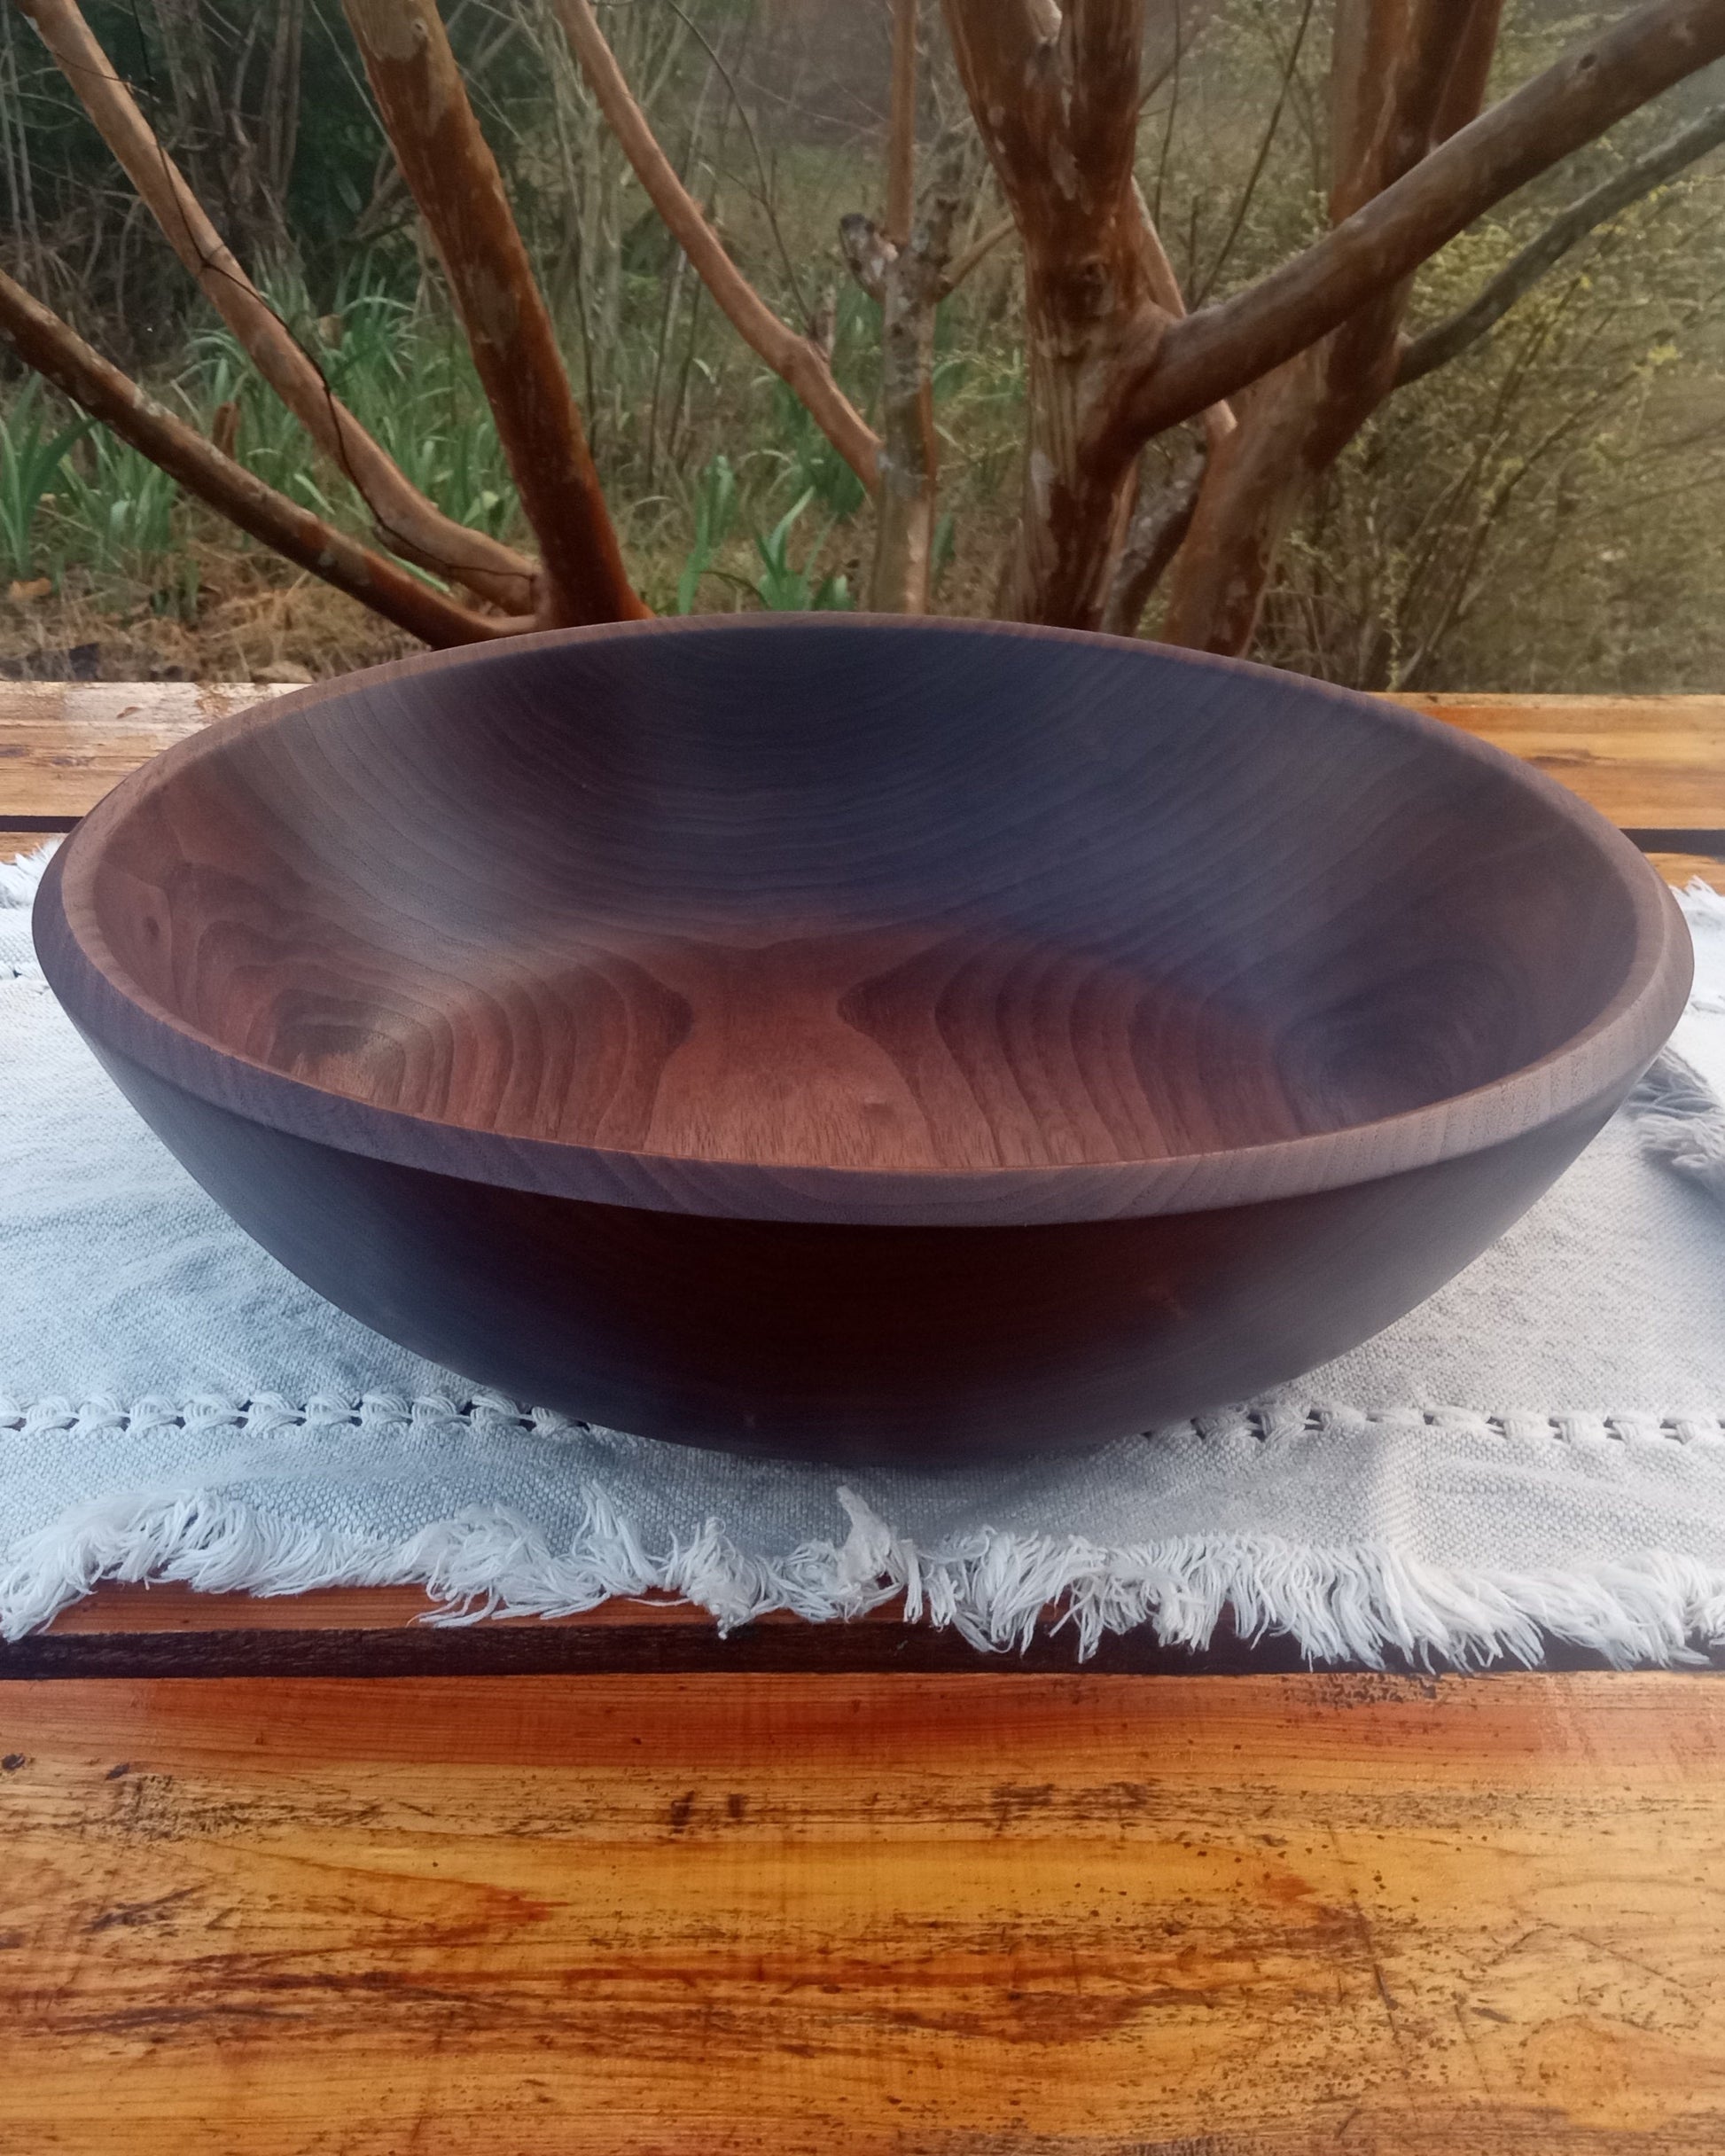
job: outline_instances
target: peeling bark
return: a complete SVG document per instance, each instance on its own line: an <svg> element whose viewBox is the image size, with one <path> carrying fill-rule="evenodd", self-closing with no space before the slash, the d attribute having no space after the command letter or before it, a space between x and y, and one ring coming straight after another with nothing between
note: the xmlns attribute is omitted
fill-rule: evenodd
<svg viewBox="0 0 1725 2156"><path fill-rule="evenodd" d="M497 164L478 126L433 0L345 0L347 13L397 159L437 247L526 514L541 544L543 587L537 613L543 626L562 626L644 617L648 613L630 585L547 309L507 200Z"/></svg>
<svg viewBox="0 0 1725 2156"><path fill-rule="evenodd" d="M1104 632L1129 637L1138 633L1147 605L1185 538L1191 523L1206 468L1206 452L1194 446L1161 486L1140 496L1114 566L1099 626Z"/></svg>
<svg viewBox="0 0 1725 2156"><path fill-rule="evenodd" d="M1089 453L1128 388L1132 371L1159 341L1172 317L1157 298L1159 257L1133 177L1144 15L1142 0L1074 0L1066 11L1019 0L945 0L952 43L967 98L1021 237L1025 260L1028 390L1023 515L1000 606L1009 617L1086 627L1099 620L1129 509L1136 450L1108 462Z"/></svg>

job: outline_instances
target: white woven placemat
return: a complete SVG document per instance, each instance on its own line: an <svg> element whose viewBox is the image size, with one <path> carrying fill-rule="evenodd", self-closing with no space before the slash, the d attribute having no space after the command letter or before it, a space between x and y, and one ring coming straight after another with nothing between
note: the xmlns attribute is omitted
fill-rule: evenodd
<svg viewBox="0 0 1725 2156"><path fill-rule="evenodd" d="M1229 1608L1243 1629L1285 1629L1314 1656L1538 1654L1541 1628L1626 1660L1669 1660L1725 1632L1725 1120L1665 1082L1674 1116L1620 1115L1556 1189L1489 1254L1399 1326L1275 1395L1062 1463L932 1473L847 1472L740 1461L588 1427L475 1389L334 1312L253 1245L192 1183L111 1087L62 1016L36 969L27 931L30 870L0 871L0 1630L17 1637L105 1576L281 1593L325 1584L423 1582L458 1615L576 1610L652 1587L683 1593L729 1626L780 1606L821 1620L857 1614L903 1590L912 1615L957 1625L981 1646L1011 1646L1050 1603L1064 1605L1076 1655L1104 1630L1150 1622L1167 1638L1201 1644ZM1725 902L1698 890L1686 900L1699 957L1697 995L1676 1045L1725 1094Z"/></svg>

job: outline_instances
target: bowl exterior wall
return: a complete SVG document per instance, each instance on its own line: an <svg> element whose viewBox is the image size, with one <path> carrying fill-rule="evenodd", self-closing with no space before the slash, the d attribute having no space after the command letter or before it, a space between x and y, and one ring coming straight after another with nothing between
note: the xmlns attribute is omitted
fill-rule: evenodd
<svg viewBox="0 0 1725 2156"><path fill-rule="evenodd" d="M413 1351L523 1402L661 1440L821 1460L936 1465L1014 1454L1078 1449L1248 1397L1349 1349L1424 1300L1503 1231L1563 1171L1618 1104L1615 1097L1486 1151L1342 1189L1204 1213L1018 1227L865 1227L686 1215L524 1192L379 1160L282 1132L205 1101L92 1042L128 1098L200 1183L277 1260L334 1304Z"/></svg>

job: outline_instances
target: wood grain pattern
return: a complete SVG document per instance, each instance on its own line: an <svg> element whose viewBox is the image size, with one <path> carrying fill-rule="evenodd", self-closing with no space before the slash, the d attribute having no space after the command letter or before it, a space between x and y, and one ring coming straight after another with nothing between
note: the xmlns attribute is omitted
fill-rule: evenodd
<svg viewBox="0 0 1725 2156"><path fill-rule="evenodd" d="M1663 879L1673 887L1681 890L1698 879L1717 890L1725 891L1725 855L1678 854L1654 851L1647 856Z"/></svg>
<svg viewBox="0 0 1725 2156"><path fill-rule="evenodd" d="M1607 696L1519 696L1456 693L1397 698L1404 706L1434 715L1529 762L1577 792L1612 822L1626 830L1725 830L1725 697L1696 695L1617 698Z"/></svg>
<svg viewBox="0 0 1725 2156"><path fill-rule="evenodd" d="M1453 723L1510 754L1526 756L1622 828L1725 831L1725 696L1526 696L1470 692L1390 699ZM283 691L258 684L0 683L0 827L11 816L46 815L76 820L138 763L201 724ZM122 729L113 723L120 711L129 712Z"/></svg>
<svg viewBox="0 0 1725 2156"><path fill-rule="evenodd" d="M285 691L261 684L42 683L0 684L0 818L76 819L86 813L118 783L148 760L222 716L268 700Z"/></svg>
<svg viewBox="0 0 1725 2156"><path fill-rule="evenodd" d="M247 1230L323 1293L394 1339L517 1395L644 1433L758 1451L917 1459L1095 1442L1251 1394L1339 1354L1423 1299L1528 1205L1600 1126L1670 1027L1687 984L1687 937L1651 871L1573 798L1453 730L1292 677L1117 641L949 621L738 619L568 632L401 663L233 720L171 750L108 797L54 862L35 918L47 975L135 1105Z"/></svg>
<svg viewBox="0 0 1725 2156"><path fill-rule="evenodd" d="M172 1584L140 1586L109 1581L61 1613L47 1629L0 1647L0 1679L347 1677L823 1674L892 1673L901 1683L955 1671L1003 1677L1073 1672L1073 1637L1050 1621L1022 1651L981 1657L957 1632L906 1621L896 1601L854 1621L816 1625L779 1612L722 1637L704 1610L660 1597L608 1602L583 1613L550 1619L511 1618L454 1628L421 1623L433 1605L418 1589L324 1589L283 1598L202 1593ZM1243 1637L1225 1618L1202 1652L1161 1643L1149 1627L1105 1636L1084 1670L1099 1675L1232 1676L1303 1672L1308 1664L1285 1635ZM1546 1638L1538 1657L1542 1669L1604 1670L1604 1659L1568 1641ZM1520 1669L1507 1657L1469 1671ZM1416 1666L1390 1652L1387 1667L1411 1675ZM1709 1665L1725 1670L1725 1647L1709 1652ZM1364 1664L1326 1664L1363 1672Z"/></svg>
<svg viewBox="0 0 1725 2156"><path fill-rule="evenodd" d="M0 2145L6 2156L434 2156L473 2146L522 2156L1713 2156L1725 2144L1725 1996L1715 1941L1725 1874L1725 1693L1697 1677L1129 1679L1025 1676L984 1663L963 1677L842 1675L399 1682L0 1684ZM189 1667L208 1668L213 1637L399 1639L419 1605L390 1590L269 1603L110 1586L60 1621L60 1644L183 1641ZM630 1604L580 1621L630 1641L678 1629L675 1612ZM891 1625L768 1628L813 1650ZM1704 823L1705 773L1676 820Z"/></svg>
<svg viewBox="0 0 1725 2156"><path fill-rule="evenodd" d="M129 2156L507 2150L513 2156L1305 2156L1364 2150L1370 2156L1634 2156L1725 2146L1725 1986L1716 1946L1725 1834L1725 1691L1703 1679L1525 1677L1439 1683L1315 1676L1268 1680L774 1678L0 1687L0 1828L8 1856L0 1969L0 2145L43 2156L124 2147Z"/></svg>

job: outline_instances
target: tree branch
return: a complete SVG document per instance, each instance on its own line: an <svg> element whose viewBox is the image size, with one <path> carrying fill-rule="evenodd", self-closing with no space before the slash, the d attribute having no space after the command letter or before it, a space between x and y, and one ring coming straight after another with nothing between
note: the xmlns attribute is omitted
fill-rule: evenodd
<svg viewBox="0 0 1725 2156"><path fill-rule="evenodd" d="M727 254L713 228L667 158L627 83L587 0L553 0L559 20L605 121L616 136L639 183L713 298L750 348L796 393L823 433L872 494L878 486L878 439L839 388L825 355L810 338L795 333L768 308Z"/></svg>
<svg viewBox="0 0 1725 2156"><path fill-rule="evenodd" d="M1130 637L1137 635L1149 598L1178 551L1191 524L1203 481L1206 459L1206 449L1195 445L1162 486L1142 499L1134 510L1112 576L1099 624L1102 632Z"/></svg>
<svg viewBox="0 0 1725 2156"><path fill-rule="evenodd" d="M441 648L508 635L532 625L530 620L481 614L455 602L273 489L146 395L136 383L93 350L72 328L0 270L0 327L27 364L202 500L259 541L431 645Z"/></svg>
<svg viewBox="0 0 1725 2156"><path fill-rule="evenodd" d="M1013 235L1017 229L1015 220L1009 215L988 229L952 263L946 275L943 296L955 292L999 244Z"/></svg>
<svg viewBox="0 0 1725 2156"><path fill-rule="evenodd" d="M1448 363L1485 336L1525 294L1588 234L1725 141L1725 104L1721 104L1571 205L1489 281L1468 306L1402 346L1394 386L1402 387Z"/></svg>
<svg viewBox="0 0 1725 2156"><path fill-rule="evenodd" d="M1307 250L1246 291L1163 328L1137 362L1130 385L1089 449L1107 465L1133 453L1134 445L1238 389L1325 335L1371 296L1404 277L1483 212L1675 82L1725 53L1725 0L1651 0L1592 42L1554 65L1459 131Z"/></svg>
<svg viewBox="0 0 1725 2156"><path fill-rule="evenodd" d="M1147 269L1149 291L1156 304L1171 318L1182 318L1188 311L1179 281L1136 180L1131 188L1142 222L1142 250ZM1235 428L1237 421L1229 401L1221 400L1206 408L1203 416L1207 441L1213 449L1220 445Z"/></svg>
<svg viewBox="0 0 1725 2156"><path fill-rule="evenodd" d="M945 0L954 58L972 113L1019 231L1025 266L1028 396L1023 504L1000 595L1002 610L1016 618L1091 626L1099 614L1128 512L1134 450L1105 466L1086 456L1089 441L1118 402L1137 355L1169 320L1156 293L1174 288L1134 188L1143 25L1142 0L1073 0L1064 9L1011 0Z"/></svg>
<svg viewBox="0 0 1725 2156"><path fill-rule="evenodd" d="M549 315L510 208L496 160L480 129L433 0L345 0L346 11L394 152L437 247L525 511L540 543L546 590L537 612L547 625L560 626L644 617L647 612L629 583Z"/></svg>
<svg viewBox="0 0 1725 2156"><path fill-rule="evenodd" d="M1175 569L1161 630L1169 642L1234 653L1248 648L1280 546L1307 493L1389 392L1409 281L1403 277L1378 288L1331 332L1264 377L1255 387L1240 429L1212 460ZM1338 225L1418 165L1442 136L1468 116L1464 98L1480 94L1481 62L1495 36L1498 0L1409 0L1396 7L1374 0L1337 0L1332 32L1330 217Z"/></svg>
<svg viewBox="0 0 1725 2156"><path fill-rule="evenodd" d="M917 107L917 0L892 0L892 41L890 113L884 230L895 247L904 246L909 240L913 211Z"/></svg>
<svg viewBox="0 0 1725 2156"><path fill-rule="evenodd" d="M363 497L385 543L407 558L464 583L477 595L519 612L533 605L537 566L513 550L450 519L415 488L390 457L332 394L321 372L231 254L85 23L75 0L18 0L176 253L277 395Z"/></svg>
<svg viewBox="0 0 1725 2156"><path fill-rule="evenodd" d="M1247 177L1236 203L1233 216L1216 254L1194 293L1193 304L1199 307L1218 283L1239 237L1266 166L1295 76L1313 9L1314 0L1301 0L1300 12L1279 80L1276 96Z"/></svg>
<svg viewBox="0 0 1725 2156"><path fill-rule="evenodd" d="M954 142L941 160L908 239L900 246L868 217L850 215L840 222L841 246L856 281L882 306L881 379L882 434L873 551L867 603L875 611L921 613L928 608L940 450L934 421L932 376L936 311L948 286L946 272L951 228L959 208L961 155Z"/></svg>

